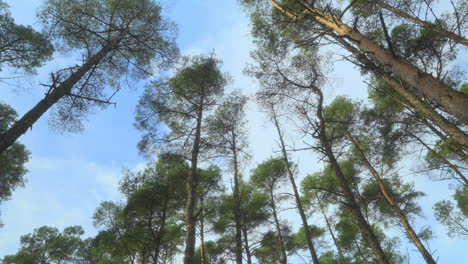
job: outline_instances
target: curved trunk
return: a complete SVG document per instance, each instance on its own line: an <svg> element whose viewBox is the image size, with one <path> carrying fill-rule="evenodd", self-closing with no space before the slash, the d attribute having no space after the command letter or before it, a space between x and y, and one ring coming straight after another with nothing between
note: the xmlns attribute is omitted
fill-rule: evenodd
<svg viewBox="0 0 468 264"><path fill-rule="evenodd" d="M372 41L357 31L342 22L303 2L307 7L301 14L291 13L274 0L269 0L272 5L281 12L293 20L296 21L309 17L313 19L325 27L332 30L337 33L342 37L346 37L352 40L359 48L363 53L367 54L378 62L386 67L394 74L407 83L417 89L420 93L441 106L449 113L456 117L465 124L468 125L468 96L458 91L453 89L441 81L426 73L400 58L394 56L388 51Z"/></svg>
<svg viewBox="0 0 468 264"><path fill-rule="evenodd" d="M271 187L269 191L271 201L270 205L272 209L273 213L274 220L275 226L277 230L278 239L280 244L281 256L281 264L287 264L287 256L285 248L284 240L282 235L281 228L276 209L276 205L274 199L273 191Z"/></svg>
<svg viewBox="0 0 468 264"><path fill-rule="evenodd" d="M304 230L304 232L309 250L314 264L318 264L320 263L315 249L307 220L302 204L300 197L295 181L294 176L291 170L289 160L286 151L286 149L283 138L277 118L276 114L272 108L272 116L278 135L280 141L280 145L283 157L286 164L286 171L292 186L296 203L297 208L299 212Z"/></svg>
<svg viewBox="0 0 468 264"><path fill-rule="evenodd" d="M186 184L187 194L187 202L185 212L186 234L185 244L184 259L184 264L193 264L194 262L195 247L196 231L196 220L194 214L194 210L196 202L196 179L198 160L198 156L200 147L201 133L201 128L203 113L203 98L202 102L199 108L197 116L197 122L194 141L191 156L191 165Z"/></svg>
<svg viewBox="0 0 468 264"><path fill-rule="evenodd" d="M428 264L436 264L436 262L431 255L424 246L410 224L404 212L400 208L399 206L388 191L383 180L378 173L370 163L362 150L356 140L355 140L348 131L347 136L348 138L356 149L362 160L367 168L371 173L376 181L382 194L386 200L395 211L400 220L408 235L411 239L420 252L423 257Z"/></svg>
<svg viewBox="0 0 468 264"><path fill-rule="evenodd" d="M106 46L104 46L101 50L91 57L80 67L56 87L52 89L50 93L46 95L46 97L41 100L30 110L12 125L7 131L0 135L0 154L4 152L8 148L21 136L30 128L32 128L33 124L56 103L62 98L70 94L73 87L78 82L94 67L99 64L102 59L106 56L109 51L111 51L118 41L117 39Z"/></svg>
<svg viewBox="0 0 468 264"><path fill-rule="evenodd" d="M338 161L337 161L327 137L325 129L326 125L324 118L322 114L323 108L323 95L319 88L315 87L310 87L318 96L318 100L316 113L319 120L319 128L318 134L326 156L327 156L331 166L341 186L346 202L347 206L349 209L361 231L363 237L371 248L378 264L391 264L384 252L376 235L364 216L349 183L339 165Z"/></svg>

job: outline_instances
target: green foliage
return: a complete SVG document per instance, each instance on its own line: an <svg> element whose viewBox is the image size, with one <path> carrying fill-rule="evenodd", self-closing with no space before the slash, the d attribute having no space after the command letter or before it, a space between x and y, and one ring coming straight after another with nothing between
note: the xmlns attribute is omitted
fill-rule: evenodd
<svg viewBox="0 0 468 264"><path fill-rule="evenodd" d="M8 264L25 263L23 264L48 263L64 263L76 262L78 259L77 255L83 243L80 237L85 233L80 226L73 226L65 228L62 233L56 228L44 226L37 229L35 229L33 233L22 236L20 240L21 242L21 248L17 254L13 255L5 256L2 263Z"/></svg>
<svg viewBox="0 0 468 264"><path fill-rule="evenodd" d="M18 187L23 186L25 181L24 176L28 171L25 166L29 159L30 153L23 144L17 142L10 146L7 150L0 154L0 202L7 200L11 197L13 191ZM17 116L16 111L8 105L0 103L0 135L8 129L14 122Z"/></svg>
<svg viewBox="0 0 468 264"><path fill-rule="evenodd" d="M50 59L54 50L49 40L42 34L36 31L31 26L24 26L15 24L14 20L8 10L8 5L2 0L0 2L0 71L2 68L3 64L16 68L20 68L30 73L34 72L34 68L42 66L44 62Z"/></svg>
<svg viewBox="0 0 468 264"><path fill-rule="evenodd" d="M252 183L259 187L264 188L268 190L272 190L276 188L279 183L286 180L287 178L286 163L283 158L271 158L259 164L254 170L253 168L251 178Z"/></svg>
<svg viewBox="0 0 468 264"><path fill-rule="evenodd" d="M468 224L466 220L467 216L461 211L456 210L452 202L447 200L443 200L436 203L433 207L436 219L442 224L446 226L447 230L447 234L451 237L468 237ZM462 208L464 210L466 205L461 202Z"/></svg>
<svg viewBox="0 0 468 264"><path fill-rule="evenodd" d="M461 92L466 95L468 95L468 83L463 83L460 89L460 93Z"/></svg>
<svg viewBox="0 0 468 264"><path fill-rule="evenodd" d="M153 153L155 145L167 144L179 151L187 151L191 148L191 144L186 144L191 141L191 133L198 123L202 121L204 112L209 111L218 101L223 92L224 88L228 82L228 76L222 73L220 69L221 62L212 55L208 56L200 55L202 56L187 57L183 58L182 66L177 69L172 77L167 80L154 81L145 91L139 102L136 111L136 127L145 133L139 144L139 148L142 153ZM162 129L162 125L166 126L167 129Z"/></svg>

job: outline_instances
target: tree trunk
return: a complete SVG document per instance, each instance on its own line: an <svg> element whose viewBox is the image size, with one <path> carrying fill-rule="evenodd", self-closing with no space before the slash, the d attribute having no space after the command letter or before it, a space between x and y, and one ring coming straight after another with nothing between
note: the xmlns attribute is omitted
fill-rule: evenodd
<svg viewBox="0 0 468 264"><path fill-rule="evenodd" d="M28 128L32 128L33 124L56 103L62 98L70 94L74 85L80 81L83 76L91 70L94 66L98 65L108 52L112 50L118 42L117 40L111 42L90 58L80 67L56 87L52 89L50 93L46 95L46 97L41 100L29 111L18 120L6 131L0 135L0 154L4 152L8 148L22 135L26 132Z"/></svg>
<svg viewBox="0 0 468 264"><path fill-rule="evenodd" d="M364 238L371 248L376 258L376 261L381 264L391 264L384 252L376 235L364 216L353 192L349 184L336 159L331 146L329 143L326 133L326 124L322 114L323 108L323 95L319 88L315 87L310 87L318 96L317 110L316 111L319 122L318 134L326 156L328 157L330 164L341 186L346 202L347 207L349 208L356 222L359 227Z"/></svg>
<svg viewBox="0 0 468 264"><path fill-rule="evenodd" d="M468 46L468 39L464 38L461 36L457 34L451 32L438 25L423 21L418 18L411 15L405 12L387 4L384 1L380 0L375 0L375 2L383 8L398 15L399 16L407 19L414 23L426 28L430 29L436 32L442 36L451 39L456 42L462 44L466 46Z"/></svg>
<svg viewBox="0 0 468 264"><path fill-rule="evenodd" d="M184 264L193 264L194 262L195 247L196 231L196 220L194 214L194 210L196 202L196 180L197 174L198 156L200 147L201 129L202 120L203 114L203 98L202 102L199 106L197 117L197 122L194 141L191 156L191 165L186 185L187 191L187 201L185 213L186 231L185 247L184 258Z"/></svg>
<svg viewBox="0 0 468 264"><path fill-rule="evenodd" d="M335 236L329 220L327 216L323 206L318 195L316 194L315 194L317 201L319 205L320 210L323 216L327 226L327 230L328 229L333 241L338 253L341 262L342 261L344 264L344 256L341 249L338 244L337 240Z"/></svg>
<svg viewBox="0 0 468 264"><path fill-rule="evenodd" d="M404 212L400 208L399 206L388 191L383 180L378 173L370 163L366 157L364 153L357 142L348 131L347 136L357 151L365 165L371 173L376 181L382 194L388 203L392 206L409 236L416 246L425 260L429 264L436 264L436 262L431 255L424 246L420 240L418 236L411 226Z"/></svg>
<svg viewBox="0 0 468 264"><path fill-rule="evenodd" d="M369 70L375 75L381 77L393 90L401 95L408 103L411 108L422 117L427 119L432 122L459 144L461 148L465 150L468 149L468 135L459 128L446 119L429 106L412 92L404 87L403 83L396 80L388 73L379 67L358 50L341 38L339 37L334 38L348 50L353 53L354 57L362 63Z"/></svg>
<svg viewBox="0 0 468 264"><path fill-rule="evenodd" d="M250 250L250 248L248 240L248 236L247 232L245 228L242 228L243 235L244 239L243 238L245 250L247 258L247 264L252 264L252 256Z"/></svg>
<svg viewBox="0 0 468 264"><path fill-rule="evenodd" d="M240 206L241 201L240 200L238 172L238 165L235 135L231 135L233 136L232 152L233 153L234 179L234 194L235 202L234 209L236 236L236 264L242 264L242 221Z"/></svg>
<svg viewBox="0 0 468 264"><path fill-rule="evenodd" d="M168 200L167 199L164 201L163 212L163 213L161 217L159 230L158 230L156 239L155 248L155 263L158 263L159 258L160 254L160 250L162 238L163 238L165 225L166 225L167 211Z"/></svg>
<svg viewBox="0 0 468 264"><path fill-rule="evenodd" d="M273 189L269 188L270 197L271 201L270 205L272 209L274 218L275 226L277 230L278 239L280 244L281 256L281 264L287 264L287 256L285 248L284 240L282 236L281 228L276 209L276 205L274 200Z"/></svg>
<svg viewBox="0 0 468 264"><path fill-rule="evenodd" d="M293 188L296 205L299 212L304 230L305 235L308 247L314 264L319 264L319 260L315 249L313 243L312 237L310 233L309 227L306 216L304 212L299 192L298 192L294 177L290 167L289 159L287 155L282 133L280 127L274 108L272 106L272 118L277 131L280 142L280 145L284 161L286 164L286 170L290 181Z"/></svg>
<svg viewBox="0 0 468 264"><path fill-rule="evenodd" d="M337 19L332 17L309 5L303 12L298 14L292 13L287 10L274 0L269 0L272 5L281 12L296 21L309 17L313 19L325 27L334 31L343 37L350 38L359 48L363 53L367 54L381 64L388 68L394 74L404 81L417 89L420 93L443 107L449 113L456 117L465 124L468 125L468 97L462 93L453 89L444 83L407 62L394 56L389 52L360 33Z"/></svg>
<svg viewBox="0 0 468 264"><path fill-rule="evenodd" d="M200 199L200 203L202 212L201 213L202 217L200 219L200 264L205 264L206 262L206 254L204 242L204 204L203 195L201 195Z"/></svg>

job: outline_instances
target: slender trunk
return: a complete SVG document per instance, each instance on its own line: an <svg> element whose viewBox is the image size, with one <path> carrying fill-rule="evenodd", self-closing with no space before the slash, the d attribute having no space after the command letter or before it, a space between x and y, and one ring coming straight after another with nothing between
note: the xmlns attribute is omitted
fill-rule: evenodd
<svg viewBox="0 0 468 264"><path fill-rule="evenodd" d="M271 187L269 191L270 193L270 197L271 201L270 205L272 209L274 218L275 226L277 230L278 239L280 244L281 256L281 264L287 264L287 256L285 248L284 240L282 235L281 228L276 209L276 205L274 199L273 190Z"/></svg>
<svg viewBox="0 0 468 264"><path fill-rule="evenodd" d="M202 217L200 219L200 264L205 264L206 262L206 254L204 242L204 204L203 195L201 195L200 200L200 204L202 212L201 213Z"/></svg>
<svg viewBox="0 0 468 264"><path fill-rule="evenodd" d="M459 179L458 179L467 189L468 187L468 180L462 172L453 164L444 157L437 152L435 151L421 139L415 135L413 133L412 136L421 143L424 147L428 149L429 152L433 153L440 159L449 167L453 170L453 172L459 176Z"/></svg>
<svg viewBox="0 0 468 264"><path fill-rule="evenodd" d="M203 98L201 103L199 106L197 117L197 122L194 141L191 156L191 165L187 180L186 186L187 190L187 201L185 213L186 233L185 245L184 260L184 264L193 264L194 262L195 247L196 231L196 220L194 214L194 210L196 202L196 180L197 174L198 156L200 147L201 133L201 128L203 113Z"/></svg>
<svg viewBox="0 0 468 264"><path fill-rule="evenodd" d="M294 176L291 170L288 156L287 155L283 137L277 117L275 111L272 106L272 118L277 131L280 142L280 145L287 172L289 179L293 188L296 205L299 212L304 230L304 232L309 250L314 264L318 264L320 263L313 243L312 236L310 233L309 227L305 213L302 204L300 197L295 181Z"/></svg>
<svg viewBox="0 0 468 264"><path fill-rule="evenodd" d="M334 31L343 37L350 38L359 48L363 53L367 54L381 64L386 66L391 72L407 83L414 87L423 95L442 106L449 113L456 117L462 122L468 125L468 96L458 91L453 89L446 84L421 70L400 58L394 56L388 51L372 41L354 29L345 24L336 18L334 18L309 5L302 13L297 14L291 13L274 0L269 0L274 7L295 21L301 20L306 17L310 17L325 27Z"/></svg>
<svg viewBox="0 0 468 264"><path fill-rule="evenodd" d="M33 124L56 103L62 98L70 94L73 86L81 80L85 74L89 72L94 66L98 65L103 58L116 46L119 40L112 41L91 57L80 67L56 87L52 89L50 93L48 94L31 109L18 120L6 131L0 135L0 154L4 152L8 148L22 135L30 128L32 128Z"/></svg>
<svg viewBox="0 0 468 264"><path fill-rule="evenodd" d="M236 234L236 264L242 264L242 232L241 228L242 226L242 222L240 206L241 201L240 200L238 172L238 165L236 145L236 138L233 132L233 139L232 150L233 154L234 178L234 196L235 200L234 209L235 222Z"/></svg>
<svg viewBox="0 0 468 264"><path fill-rule="evenodd" d="M323 205L320 200L319 196L316 193L315 195L321 212L323 216L327 226L327 228L331 236L338 253L339 257L342 262L344 262L344 256L342 252L341 248L338 244L337 240L334 233L329 220L324 209Z"/></svg>
<svg viewBox="0 0 468 264"><path fill-rule="evenodd" d="M327 127L322 113L323 109L323 95L319 88L315 87L310 87L318 96L317 111L316 111L319 122L318 134L326 156L328 157L330 164L340 184L348 207L361 231L364 238L371 248L376 258L376 261L381 264L391 264L384 252L376 235L364 216L349 183L339 165L338 161L337 161L327 137L325 128Z"/></svg>
<svg viewBox="0 0 468 264"><path fill-rule="evenodd" d="M243 235L244 239L243 238L245 250L247 258L247 264L252 264L252 256L250 250L250 246L249 246L247 230L244 228L242 228Z"/></svg>
<svg viewBox="0 0 468 264"><path fill-rule="evenodd" d="M416 246L425 260L429 264L436 264L436 262L431 255L424 246L410 224L404 212L402 211L397 203L387 189L383 180L377 171L376 171L367 158L357 142L348 131L346 135L356 149L362 160L367 168L371 173L376 181L382 194L388 203L392 206L400 220L408 235Z"/></svg>
<svg viewBox="0 0 468 264"><path fill-rule="evenodd" d="M167 212L167 208L168 202L167 198L164 202L163 209L163 213L161 217L161 221L159 229L157 234L155 246L155 263L157 263L159 259L160 253L161 242L164 234L164 229L166 224Z"/></svg>
<svg viewBox="0 0 468 264"><path fill-rule="evenodd" d="M336 37L335 39L354 55L365 67L376 75L381 77L393 90L401 95L408 103L411 108L422 117L431 121L454 140L458 143L462 149L468 149L468 135L455 125L446 119L429 106L411 91L404 87L403 83L396 80L388 73L379 67L358 50L340 37Z"/></svg>
<svg viewBox="0 0 468 264"><path fill-rule="evenodd" d="M438 25L434 24L421 20L420 19L409 14L401 10L387 4L383 1L379 0L375 0L375 2L383 8L396 14L401 17L405 18L413 22L414 23L426 28L430 29L436 32L442 36L451 39L456 42L462 44L466 46L468 46L468 39L465 38L457 34L451 32Z"/></svg>

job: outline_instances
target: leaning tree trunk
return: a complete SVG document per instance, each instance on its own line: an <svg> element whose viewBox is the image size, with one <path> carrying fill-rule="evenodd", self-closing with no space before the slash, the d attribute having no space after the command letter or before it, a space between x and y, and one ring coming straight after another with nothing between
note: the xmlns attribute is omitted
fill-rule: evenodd
<svg viewBox="0 0 468 264"><path fill-rule="evenodd" d="M310 233L309 227L305 213L302 204L299 193L297 188L293 174L290 167L289 159L287 155L282 133L280 127L275 111L272 106L272 118L278 134L281 149L286 168L287 173L292 186L296 203L297 208L299 212L304 230L304 232L309 250L314 264L318 264L320 263L313 243L312 236Z"/></svg>
<svg viewBox="0 0 468 264"><path fill-rule="evenodd" d="M240 206L241 201L240 200L239 185L238 164L238 160L236 146L236 139L235 135L231 135L233 136L232 149L233 154L234 178L234 198L235 200L234 209L236 236L236 251L235 249L236 257L236 264L242 264L242 222Z"/></svg>
<svg viewBox="0 0 468 264"><path fill-rule="evenodd" d="M399 16L407 19L416 24L429 29L435 32L444 37L451 39L456 42L464 45L468 47L468 39L465 38L459 35L449 31L443 28L442 26L430 23L422 20L403 11L399 9L387 4L381 0L374 0L378 5L387 10L394 13Z"/></svg>
<svg viewBox="0 0 468 264"><path fill-rule="evenodd" d="M468 135L455 125L446 119L429 106L411 91L406 88L403 83L396 80L388 73L379 67L366 56L343 39L337 36L335 39L348 50L353 53L354 57L376 76L380 76L390 87L392 89L403 97L411 108L423 118L430 120L455 141L460 144L460 147L464 150L468 150Z"/></svg>
<svg viewBox="0 0 468 264"><path fill-rule="evenodd" d="M252 257L248 240L248 236L247 231L244 226L242 229L244 240L243 238L245 250L247 258L247 264L252 264Z"/></svg>
<svg viewBox="0 0 468 264"><path fill-rule="evenodd" d="M186 187L187 191L187 201L185 213L186 233L185 245L184 260L184 264L193 264L194 262L195 247L196 233L196 220L194 214L194 210L196 202L196 181L198 161L198 157L200 148L201 134L201 129L203 113L203 98L199 107L197 117L197 122L194 141L191 156L191 165L189 173L187 179Z"/></svg>
<svg viewBox="0 0 468 264"><path fill-rule="evenodd" d="M114 40L104 47L89 59L66 79L53 89L29 111L11 126L7 131L0 135L0 154L4 152L8 148L22 135L45 113L57 102L64 97L70 94L72 89L83 77L87 73L100 63L103 58L118 44L119 40Z"/></svg>
<svg viewBox="0 0 468 264"><path fill-rule="evenodd" d="M410 224L407 218L405 213L401 210L399 206L387 189L383 180L378 173L371 164L367 158L357 142L348 131L347 136L352 143L367 168L371 173L376 181L382 194L386 200L395 211L400 220L408 235L416 246L425 260L429 264L436 264L436 261L432 257L428 250L427 250Z"/></svg>
<svg viewBox="0 0 468 264"><path fill-rule="evenodd" d="M331 236L338 253L338 255L341 261L344 263L344 256L342 252L341 248L338 243L336 237L334 233L330 222L328 217L326 213L323 205L320 200L319 196L315 193L316 198L321 212L327 226L327 228Z"/></svg>
<svg viewBox="0 0 468 264"><path fill-rule="evenodd" d="M276 208L276 204L274 200L273 189L274 188L270 188L269 192L271 201L270 204L271 208L272 208L275 226L277 230L278 239L280 244L281 256L281 261L280 259L281 264L287 264L287 256L285 248L284 240L282 235L280 223L278 217Z"/></svg>
<svg viewBox="0 0 468 264"><path fill-rule="evenodd" d="M359 227L364 238L371 248L378 264L391 264L384 252L380 244L380 242L373 230L362 213L361 208L356 199L355 195L350 187L350 184L346 178L337 160L336 159L326 134L326 124L322 113L323 109L323 95L318 87L310 87L318 96L318 101L316 111L319 122L318 131L318 135L325 154L328 158L331 166L340 184L348 207L356 222Z"/></svg>
<svg viewBox="0 0 468 264"><path fill-rule="evenodd" d="M294 21L297 21L309 17L313 19L326 28L337 33L342 37L346 37L352 40L359 48L363 53L367 54L382 65L384 65L391 72L407 83L416 88L420 93L441 106L448 112L468 126L468 96L458 91L453 89L446 84L429 74L422 71L418 68L400 58L394 56L388 51L372 41L354 29L337 19L332 17L317 9L301 1L307 8L301 13L293 13L287 10L275 0L269 0L274 7L286 15Z"/></svg>

